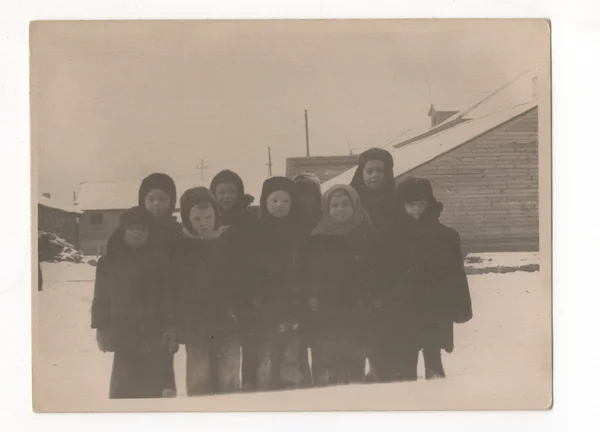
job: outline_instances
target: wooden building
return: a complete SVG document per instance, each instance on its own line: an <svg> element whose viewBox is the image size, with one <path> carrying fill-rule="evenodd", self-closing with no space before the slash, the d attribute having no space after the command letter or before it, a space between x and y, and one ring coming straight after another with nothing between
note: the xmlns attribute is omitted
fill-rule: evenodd
<svg viewBox="0 0 600 432"><path fill-rule="evenodd" d="M315 174L322 183L338 175L355 166L358 162L358 155L349 155L347 156L326 156L300 157L288 158L286 161L286 176L292 178L299 174L309 172Z"/></svg>
<svg viewBox="0 0 600 432"><path fill-rule="evenodd" d="M50 193L44 193L38 199L38 230L49 232L54 234L65 240L76 248L78 248L79 239L78 230L78 219L80 215L79 211L75 209L74 205L59 203L51 197Z"/></svg>
<svg viewBox="0 0 600 432"><path fill-rule="evenodd" d="M538 100L528 102L509 107L486 109L485 104L468 113L451 115L427 131L395 145L390 150L394 158L394 173L397 183L409 176L428 178L432 182L435 195L445 205L441 221L459 231L465 252L488 251L539 251L539 212L538 145ZM335 183L350 183L355 167L322 185L324 190Z"/></svg>
<svg viewBox="0 0 600 432"><path fill-rule="evenodd" d="M81 184L77 197L77 209L82 213L79 219L79 248L86 255L103 255L106 251L106 244L111 235L119 225L121 214L126 210L138 204L138 192L141 181L135 182L90 182ZM182 193L189 188L201 186L208 188L210 183L192 179L175 179L178 196L177 208L174 216L180 222L178 205ZM260 196L256 194L256 187L245 192L254 195L253 207L258 206ZM255 212L258 210L250 209Z"/></svg>

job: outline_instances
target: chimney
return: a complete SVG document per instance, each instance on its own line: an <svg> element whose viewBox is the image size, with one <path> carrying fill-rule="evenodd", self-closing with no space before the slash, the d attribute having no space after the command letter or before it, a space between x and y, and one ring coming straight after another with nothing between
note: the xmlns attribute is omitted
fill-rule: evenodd
<svg viewBox="0 0 600 432"><path fill-rule="evenodd" d="M532 79L532 99L536 100L537 98L538 100L538 77L536 76L535 75Z"/></svg>
<svg viewBox="0 0 600 432"><path fill-rule="evenodd" d="M48 199L52 198L51 197L51 194L49 192L45 192L41 195L44 197Z"/></svg>
<svg viewBox="0 0 600 432"><path fill-rule="evenodd" d="M460 111L447 107L435 107L432 103L429 110L428 115L431 119L431 127L434 127L441 123L445 121L449 118L458 113Z"/></svg>

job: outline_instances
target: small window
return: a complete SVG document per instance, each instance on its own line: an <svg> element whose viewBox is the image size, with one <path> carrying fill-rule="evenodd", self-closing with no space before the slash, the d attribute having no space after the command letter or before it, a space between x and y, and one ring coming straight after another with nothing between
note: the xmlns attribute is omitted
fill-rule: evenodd
<svg viewBox="0 0 600 432"><path fill-rule="evenodd" d="M101 213L91 213L90 216L90 224L93 225L99 225L103 223L103 214Z"/></svg>

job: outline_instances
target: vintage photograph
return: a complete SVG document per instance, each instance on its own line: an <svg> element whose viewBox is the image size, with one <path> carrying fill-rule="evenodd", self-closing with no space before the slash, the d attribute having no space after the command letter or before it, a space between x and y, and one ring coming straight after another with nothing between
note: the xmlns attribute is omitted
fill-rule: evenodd
<svg viewBox="0 0 600 432"><path fill-rule="evenodd" d="M539 410L552 408L551 162L550 22L539 19L421 20L36 21L30 24L30 81L32 198L32 273L38 282L32 288L33 409L37 412L408 410Z"/></svg>

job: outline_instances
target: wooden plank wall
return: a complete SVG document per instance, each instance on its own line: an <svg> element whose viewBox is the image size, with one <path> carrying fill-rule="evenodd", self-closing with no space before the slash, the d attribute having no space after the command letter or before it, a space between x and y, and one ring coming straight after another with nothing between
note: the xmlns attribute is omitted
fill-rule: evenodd
<svg viewBox="0 0 600 432"><path fill-rule="evenodd" d="M459 147L397 178L398 182L408 176L423 177L432 181L437 199L445 203L441 221L460 232L464 248L468 251L537 251L539 247L538 154L538 112L535 108Z"/></svg>
<svg viewBox="0 0 600 432"><path fill-rule="evenodd" d="M97 211L86 211L79 217L79 236L80 250L86 255L95 255L99 252L102 256L106 251L106 244L111 234L119 225L119 219L123 210L99 210ZM101 213L103 216L102 224L94 225L90 224L91 213Z"/></svg>
<svg viewBox="0 0 600 432"><path fill-rule="evenodd" d="M292 178L296 175L305 172L312 172L318 177L321 182L324 182L339 175L358 164L358 155L336 156L325 157L319 156L315 157L295 158L288 158L286 166L286 176Z"/></svg>
<svg viewBox="0 0 600 432"><path fill-rule="evenodd" d="M76 248L78 247L77 224L77 216L76 214L38 204L38 229L44 231L53 233L65 240Z"/></svg>

